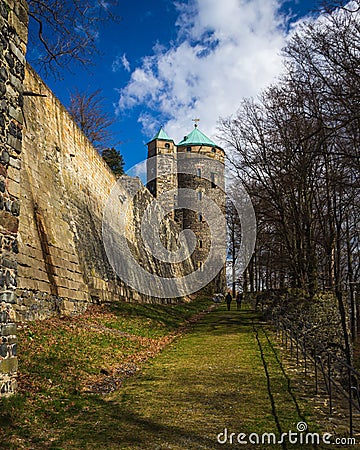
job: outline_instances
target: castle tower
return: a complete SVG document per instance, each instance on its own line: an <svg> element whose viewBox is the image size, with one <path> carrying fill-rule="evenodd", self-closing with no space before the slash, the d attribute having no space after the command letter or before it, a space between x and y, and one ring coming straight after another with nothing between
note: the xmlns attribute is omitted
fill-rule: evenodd
<svg viewBox="0 0 360 450"><path fill-rule="evenodd" d="M161 127L157 134L148 142L147 179L147 187L154 197L157 197L166 192L177 188L176 151L176 147L174 142ZM173 197L173 206L175 206L176 198ZM166 155L166 158L162 158L161 155Z"/></svg>
<svg viewBox="0 0 360 450"><path fill-rule="evenodd" d="M189 228L194 232L197 238L197 245L192 255L194 267L201 271L211 248L213 244L209 226L206 222L204 216L206 212L205 199L210 199L214 201L220 209L224 218L226 213L225 182L225 151L199 130L196 124L194 128L182 141L177 144L178 166L178 185L179 189L186 188L194 192L196 206L195 211L188 209L179 210L177 213L177 218L181 225L182 229ZM217 292L226 290L226 272L224 267L211 284L210 291ZM204 206L202 210L202 202Z"/></svg>
<svg viewBox="0 0 360 450"><path fill-rule="evenodd" d="M220 209L224 218L226 211L224 166L225 155L224 150L205 135L196 127L176 146L174 141L161 129L148 144L147 179L147 187L155 198L166 192L175 189L179 189L178 196L170 197L175 211L173 216L179 225L180 229L191 229L196 237L196 247L191 256L193 266L195 270L203 270L204 265L213 244L209 226L204 217L206 211L201 208L206 209L205 199L211 199ZM224 291L226 287L226 275L225 266L207 288L211 293ZM175 209L176 205L183 205L181 195L187 196L191 191L190 208ZM160 158L165 154L168 158ZM186 193L182 193L181 189L185 189Z"/></svg>

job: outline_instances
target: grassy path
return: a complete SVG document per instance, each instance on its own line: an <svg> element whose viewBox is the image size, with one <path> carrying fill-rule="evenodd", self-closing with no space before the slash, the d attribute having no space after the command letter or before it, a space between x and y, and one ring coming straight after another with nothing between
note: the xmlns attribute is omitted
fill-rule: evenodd
<svg viewBox="0 0 360 450"><path fill-rule="evenodd" d="M207 303L181 306L166 309L155 306L118 305L112 313L101 313L83 317L37 323L22 330L22 367L27 369L29 390L0 404L0 448L11 450L75 450L80 449L121 450L186 450L246 448L301 448L277 444L273 446L230 444L230 433L275 433L278 437L282 432L295 431L297 423L306 420L312 429L311 416L304 401L298 402L275 349L256 313L248 309L227 311L224 304L204 316L181 337L175 339L159 354L153 348L156 343L160 343L181 324L184 318L199 312ZM84 381L102 365L111 369L119 358L127 358L127 354L144 356L147 351L152 357L139 372L122 382L122 388L105 395L79 389L73 380ZM227 444L219 444L216 437L228 429Z"/></svg>
<svg viewBox="0 0 360 450"><path fill-rule="evenodd" d="M219 445L216 436L227 428L228 433L257 433L272 432L278 435L289 430L296 431L296 424L305 419L303 409L298 404L273 350L257 321L257 314L248 310L226 312L223 306L204 317L186 336L174 343L164 352L138 377L128 382L124 389L111 397L109 403L116 406L118 416L111 426L113 441L107 448L138 449L200 449L233 448L236 444ZM254 448L254 445L237 445L242 448ZM88 440L82 444L92 447ZM273 448L287 448L279 444Z"/></svg>

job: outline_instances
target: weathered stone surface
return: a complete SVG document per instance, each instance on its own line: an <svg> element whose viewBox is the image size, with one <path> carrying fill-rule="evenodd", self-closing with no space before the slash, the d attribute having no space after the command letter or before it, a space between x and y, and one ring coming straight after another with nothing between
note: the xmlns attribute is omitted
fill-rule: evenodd
<svg viewBox="0 0 360 450"><path fill-rule="evenodd" d="M7 138L7 142L9 146L10 146L14 149L17 154L19 154L21 153L22 145L22 141L10 134L8 134Z"/></svg>
<svg viewBox="0 0 360 450"><path fill-rule="evenodd" d="M11 11L9 15L9 24L14 28L15 32L20 39L22 41L26 43L28 34L27 29L27 22L26 24L19 19L13 11Z"/></svg>
<svg viewBox="0 0 360 450"><path fill-rule="evenodd" d="M16 183L20 183L20 171L19 169L15 167L9 166L8 169L8 173L7 171L8 178L16 182ZM9 163L10 161L10 156L8 161Z"/></svg>
<svg viewBox="0 0 360 450"><path fill-rule="evenodd" d="M18 230L19 224L19 220L18 218L13 216L10 212L2 210L1 212L0 210L0 223L3 229L3 233L5 234L12 233L16 234Z"/></svg>
<svg viewBox="0 0 360 450"><path fill-rule="evenodd" d="M10 10L14 10L15 5L15 1L17 0L2 0L5 5L7 5L8 9L8 11Z"/></svg>
<svg viewBox="0 0 360 450"><path fill-rule="evenodd" d="M9 113L10 117L11 117L21 124L23 124L23 116L22 112L20 108L15 108L11 106L9 108Z"/></svg>
<svg viewBox="0 0 360 450"><path fill-rule="evenodd" d="M10 157L9 160L10 166L20 171L21 167L21 162L20 160L16 158Z"/></svg>
<svg viewBox="0 0 360 450"><path fill-rule="evenodd" d="M22 50L17 46L13 43L11 42L9 43L10 49L11 51L20 62L23 63L25 62L25 56Z"/></svg>
<svg viewBox="0 0 360 450"><path fill-rule="evenodd" d="M55 304L59 298L61 311L73 313L75 304L97 301L111 301L117 298L141 300L141 296L116 279L114 272L107 259L102 241L102 216L105 203L116 180L102 159L73 122L65 109L33 71L28 67L25 82L25 90L43 93L46 97L24 97L24 105L27 127L23 140L21 174L21 192L20 233L22 237L19 258L19 305L39 305L39 292L47 295L40 301L48 314L57 314ZM139 199L140 210L144 209L152 197L144 187ZM135 253L140 256L144 251L134 234L129 234ZM31 314L32 319L38 314L44 317L44 312L37 308ZM24 313L22 309L16 311L22 318ZM135 226L131 233L139 232L139 228ZM134 220L139 220L140 213L134 215ZM169 239L174 237L169 226ZM153 271L157 262L151 261Z"/></svg>
<svg viewBox="0 0 360 450"><path fill-rule="evenodd" d="M27 5L25 0L0 0L0 136L0 246L2 256L0 262L0 396L6 396L14 393L17 385L16 380L17 363L16 350L16 327L14 323L17 296L15 290L17 283L17 265L16 256L18 252L17 237L20 209L20 203L16 200L20 195L20 161L16 162L9 167L10 159L13 154L21 154L22 128L23 117L21 111L25 56L27 36Z"/></svg>
<svg viewBox="0 0 360 450"><path fill-rule="evenodd" d="M20 203L16 201L14 201L11 206L11 213L15 216L19 216L20 214Z"/></svg>
<svg viewBox="0 0 360 450"><path fill-rule="evenodd" d="M0 360L0 374L9 374L18 370L18 362L16 358L8 358L6 359Z"/></svg>
<svg viewBox="0 0 360 450"><path fill-rule="evenodd" d="M0 334L1 336L5 336L16 335L16 325L12 323L8 324L0 324Z"/></svg>
<svg viewBox="0 0 360 450"><path fill-rule="evenodd" d="M1 153L0 160L1 163L5 165L6 165L10 162L10 158L9 153L5 150L4 149ZM3 190L2 192L4 192Z"/></svg>
<svg viewBox="0 0 360 450"><path fill-rule="evenodd" d="M1 67L0 70L0 82L4 82L3 83L7 81L8 77L8 73L5 67Z"/></svg>
<svg viewBox="0 0 360 450"><path fill-rule="evenodd" d="M17 297L15 292L13 291L8 291L4 292L1 292L0 295L0 302L4 302L9 304L13 304L17 302L16 301Z"/></svg>
<svg viewBox="0 0 360 450"><path fill-rule="evenodd" d="M16 199L20 198L20 183L9 178L7 181L7 189L10 195L16 198Z"/></svg>
<svg viewBox="0 0 360 450"><path fill-rule="evenodd" d="M2 17L6 20L8 19L9 11L4 2L1 1L0 4L0 13Z"/></svg>
<svg viewBox="0 0 360 450"><path fill-rule="evenodd" d="M8 345L6 344L1 344L0 347L0 357L5 358L8 354Z"/></svg>

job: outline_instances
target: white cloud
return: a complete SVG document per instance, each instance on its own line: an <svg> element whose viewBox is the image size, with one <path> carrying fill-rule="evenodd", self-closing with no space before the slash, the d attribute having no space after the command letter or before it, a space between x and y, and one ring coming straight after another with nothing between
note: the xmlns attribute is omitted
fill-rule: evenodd
<svg viewBox="0 0 360 450"><path fill-rule="evenodd" d="M140 178L141 182L145 185L147 181L147 160L144 160L127 170L126 175L133 177L137 177Z"/></svg>
<svg viewBox="0 0 360 450"><path fill-rule="evenodd" d="M132 71L131 70L130 64L127 58L125 53L121 56L117 56L113 62L112 65L112 70L113 72L117 72L122 68L123 68L128 72Z"/></svg>
<svg viewBox="0 0 360 450"><path fill-rule="evenodd" d="M128 83L120 92L118 112L126 111L140 104L145 110L138 118L145 128L144 133L150 138L155 124L164 123L167 133L177 141L192 128L191 118L201 117L199 128L210 137L215 137L218 118L235 112L243 97L255 96L275 79L281 69L281 60L280 51L286 41L285 18L279 14L280 0L198 0L176 3L179 14L176 24L178 31L178 39L168 48L156 46L152 55L144 57L140 66L134 69Z"/></svg>

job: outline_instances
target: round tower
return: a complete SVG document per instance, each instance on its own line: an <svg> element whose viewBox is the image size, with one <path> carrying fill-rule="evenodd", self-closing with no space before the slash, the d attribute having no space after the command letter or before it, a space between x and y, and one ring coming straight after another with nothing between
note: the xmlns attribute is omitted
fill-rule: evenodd
<svg viewBox="0 0 360 450"><path fill-rule="evenodd" d="M214 246L214 241L211 235L209 225L205 219L206 211L206 200L212 200L221 209L223 219L226 213L225 182L225 154L223 149L201 132L195 123L194 129L177 144L177 153L178 189L190 189L194 194L194 210L188 209L178 210L175 217L180 223L182 229L191 229L197 237L197 244L192 256L194 268L201 271L209 254L211 246ZM213 292L220 292L226 290L226 271L224 267L208 288ZM218 221L217 217L209 220ZM224 238L227 230L224 229ZM225 256L219 254L219 258Z"/></svg>

